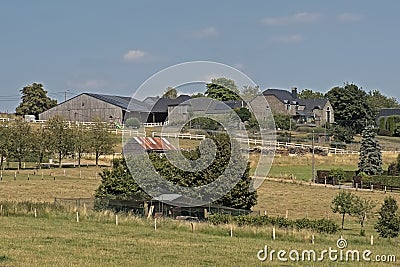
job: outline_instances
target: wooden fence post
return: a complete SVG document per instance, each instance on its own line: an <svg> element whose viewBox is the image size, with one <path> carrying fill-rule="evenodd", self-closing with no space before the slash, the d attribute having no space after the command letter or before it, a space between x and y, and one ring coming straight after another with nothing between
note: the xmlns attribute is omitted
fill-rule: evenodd
<svg viewBox="0 0 400 267"><path fill-rule="evenodd" d="M276 238L276 233L275 226L273 226L272 233L272 239L275 240Z"/></svg>

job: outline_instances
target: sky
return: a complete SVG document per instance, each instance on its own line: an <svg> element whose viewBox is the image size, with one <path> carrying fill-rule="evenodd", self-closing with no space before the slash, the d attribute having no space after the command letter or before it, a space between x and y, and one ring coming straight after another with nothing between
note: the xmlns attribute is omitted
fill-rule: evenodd
<svg viewBox="0 0 400 267"><path fill-rule="evenodd" d="M132 96L137 88L151 76L169 66L190 61L210 61L222 63L236 68L251 78L261 89L274 88L289 89L295 85L300 90L307 88L323 92L347 82L354 83L368 91L377 89L386 95L400 99L400 77L399 72L400 52L399 15L400 1L395 0L371 1L367 0L309 1L282 0L278 1L107 1L100 0L70 1L15 1L3 1L0 10L0 111L13 112L20 101L20 89L34 82L42 83L50 96L60 101L86 92Z"/></svg>

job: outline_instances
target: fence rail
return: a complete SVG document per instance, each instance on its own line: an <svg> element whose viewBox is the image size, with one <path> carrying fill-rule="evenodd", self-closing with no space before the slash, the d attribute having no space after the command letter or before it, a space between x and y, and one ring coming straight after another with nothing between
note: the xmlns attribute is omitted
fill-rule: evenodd
<svg viewBox="0 0 400 267"><path fill-rule="evenodd" d="M267 141L256 139L235 138L238 142L242 143L246 143L249 145L253 145L265 147L282 147L284 148L293 147L305 149L312 149L313 146L308 144L302 144L286 142L277 142ZM152 132L152 137L159 137L180 138L185 139L204 140L206 135L193 135L189 134L169 133L164 133ZM318 149L326 152L332 154L358 154L358 151L353 151L335 148L319 146L314 146L314 149Z"/></svg>
<svg viewBox="0 0 400 267"><path fill-rule="evenodd" d="M271 146L287 148L292 147L306 149L311 149L313 145L296 143L286 142L275 142L275 144L261 140L257 139L252 139L236 138L237 141L244 143L266 147L271 147ZM179 134L177 133L164 133L152 132L152 137L164 137L177 138L199 140L204 140L206 135ZM133 130L125 129L125 125L121 124L121 128L111 129L109 130L117 135L118 134L133 136L141 136L145 137L146 135L144 131ZM354 151L336 148L327 147L315 145L314 148L324 151L330 154L359 154L359 151ZM96 122L86 122L68 121L68 127L75 125L91 126L96 124ZM164 126L170 124L167 120L166 122L152 123L142 123L142 126L151 128L152 127ZM33 120L29 122L40 124L44 124L47 120ZM13 121L16 119L8 118L0 118L0 122L6 122ZM381 153L400 153L396 148L395 150L385 150Z"/></svg>
<svg viewBox="0 0 400 267"><path fill-rule="evenodd" d="M163 137L187 139L199 140L203 140L207 137L204 135L196 135L188 134L170 133L164 133L152 132L152 137Z"/></svg>

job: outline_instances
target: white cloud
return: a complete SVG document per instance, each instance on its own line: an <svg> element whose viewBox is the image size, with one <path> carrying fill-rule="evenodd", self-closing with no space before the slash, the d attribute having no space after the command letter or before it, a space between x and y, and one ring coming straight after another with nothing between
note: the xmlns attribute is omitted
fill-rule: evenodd
<svg viewBox="0 0 400 267"><path fill-rule="evenodd" d="M271 38L271 41L276 42L274 43L289 44L298 43L304 40L304 37L300 34L295 34L291 35L287 35L277 36Z"/></svg>
<svg viewBox="0 0 400 267"><path fill-rule="evenodd" d="M303 12L301 13L297 13L289 16L275 17L271 17L262 19L262 23L268 26L280 26L292 24L305 23L310 23L318 21L322 16L321 14L317 13L311 13Z"/></svg>
<svg viewBox="0 0 400 267"><path fill-rule="evenodd" d="M202 29L198 31L193 32L193 34L192 35L197 38L207 38L214 37L218 36L218 32L216 28L214 27L208 27L203 29Z"/></svg>
<svg viewBox="0 0 400 267"><path fill-rule="evenodd" d="M352 22L359 21L363 18L362 17L360 14L352 13L343 13L338 15L337 19L342 22Z"/></svg>
<svg viewBox="0 0 400 267"><path fill-rule="evenodd" d="M123 55L123 59L128 62L134 62L142 59L147 56L147 53L143 51L139 50L130 50Z"/></svg>

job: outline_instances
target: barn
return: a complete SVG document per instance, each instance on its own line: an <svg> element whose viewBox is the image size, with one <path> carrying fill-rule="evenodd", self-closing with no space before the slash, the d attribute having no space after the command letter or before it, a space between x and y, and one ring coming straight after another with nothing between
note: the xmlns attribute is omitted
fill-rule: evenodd
<svg viewBox="0 0 400 267"><path fill-rule="evenodd" d="M57 115L62 117L69 121L88 122L99 120L105 122L112 122L122 124L127 118L136 117L143 123L158 123L168 121L168 107L177 105L191 98L186 95L182 95L175 99L162 98L156 97L149 97L142 101L129 97L123 96L109 95L90 93L82 93L38 115L40 120L47 120Z"/></svg>
<svg viewBox="0 0 400 267"><path fill-rule="evenodd" d="M79 122L100 120L101 121L111 121L121 123L128 117L136 117L141 121L146 123L150 106L143 102L129 97L88 93L83 93L63 102L56 106L38 115L40 120L47 120L57 115L63 117L69 121L79 121Z"/></svg>

